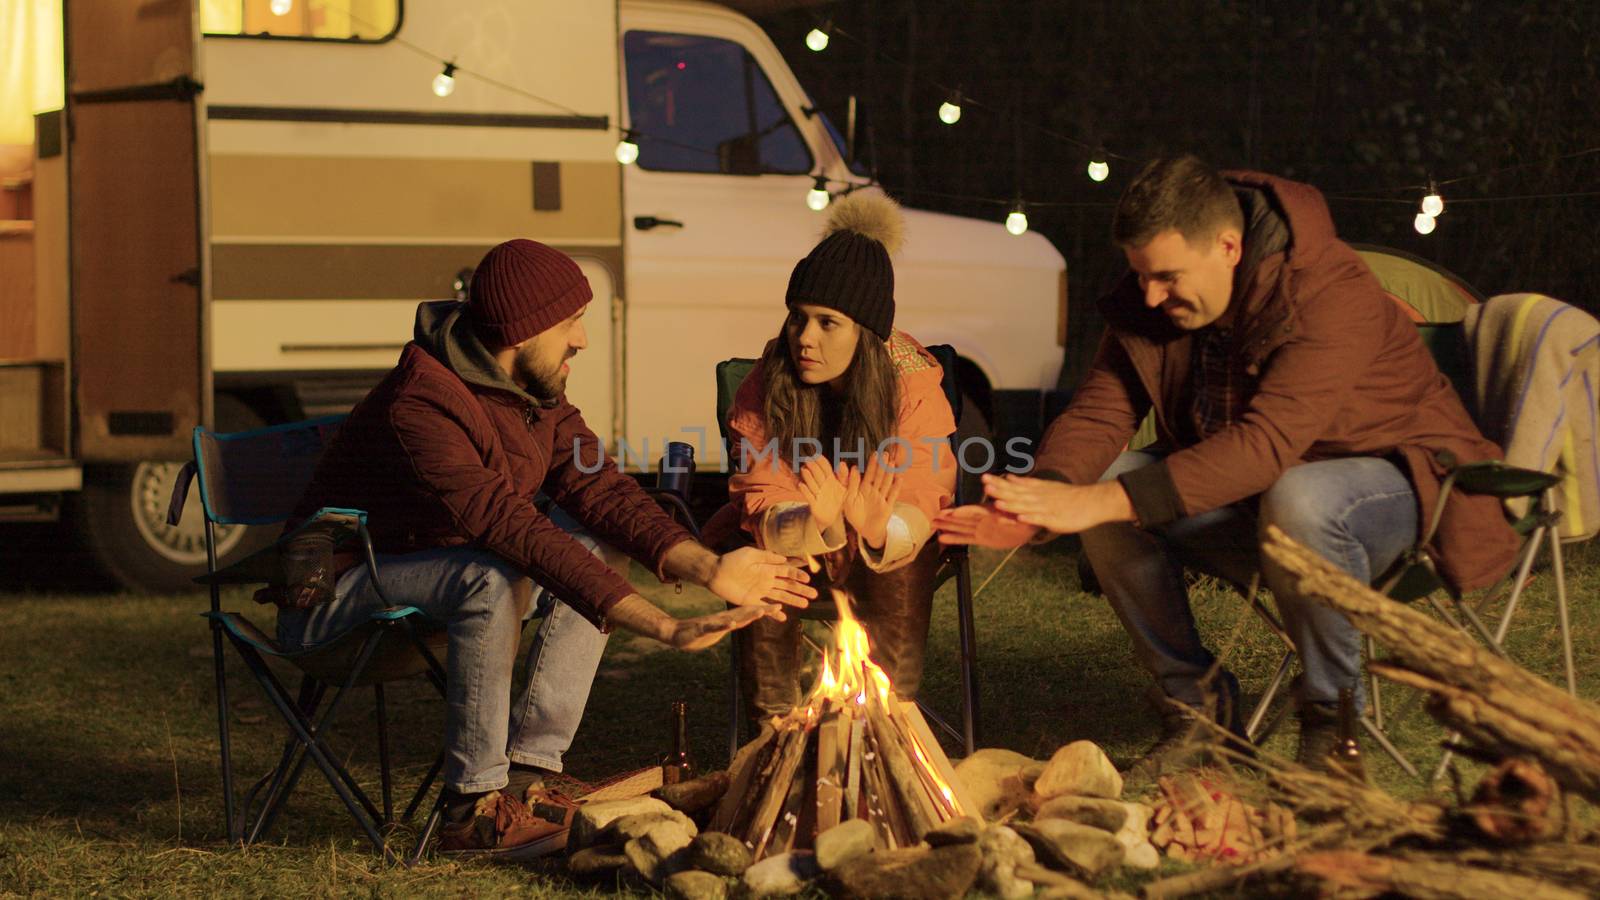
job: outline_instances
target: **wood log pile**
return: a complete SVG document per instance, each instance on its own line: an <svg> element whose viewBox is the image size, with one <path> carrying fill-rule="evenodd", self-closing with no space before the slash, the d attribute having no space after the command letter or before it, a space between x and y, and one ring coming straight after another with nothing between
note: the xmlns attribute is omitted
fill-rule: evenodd
<svg viewBox="0 0 1600 900"><path fill-rule="evenodd" d="M915 704L868 690L863 697L829 698L772 721L762 734L739 750L729 771L729 785L708 827L741 838L757 859L773 854L814 847L815 836L848 819L863 819L872 825L880 849L916 846L927 833L945 822L973 813L976 808L965 796L951 764Z"/></svg>
<svg viewBox="0 0 1600 900"><path fill-rule="evenodd" d="M1190 862L1211 861L1230 864L1258 862L1280 853L1282 848L1296 841L1298 829L1294 814L1286 807L1274 802L1259 804L1248 803L1229 789L1220 773L1196 771L1158 779L1159 795L1153 806L1151 843L1171 859Z"/></svg>

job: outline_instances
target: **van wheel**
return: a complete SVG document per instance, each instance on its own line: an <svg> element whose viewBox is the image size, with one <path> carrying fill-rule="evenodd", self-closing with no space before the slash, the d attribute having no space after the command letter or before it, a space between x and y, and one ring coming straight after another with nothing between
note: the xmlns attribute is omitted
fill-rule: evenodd
<svg viewBox="0 0 1600 900"><path fill-rule="evenodd" d="M192 486L179 523L170 527L166 522L167 508L183 461L146 461L131 465L100 466L86 470L84 488L74 504L78 531L104 571L128 590L144 592L182 592L196 589L192 579L206 572L204 521L197 488ZM275 527L218 526L216 544L222 566L270 543L278 533ZM252 409L234 397L223 395L216 398L216 419L222 431L248 430L265 423Z"/></svg>

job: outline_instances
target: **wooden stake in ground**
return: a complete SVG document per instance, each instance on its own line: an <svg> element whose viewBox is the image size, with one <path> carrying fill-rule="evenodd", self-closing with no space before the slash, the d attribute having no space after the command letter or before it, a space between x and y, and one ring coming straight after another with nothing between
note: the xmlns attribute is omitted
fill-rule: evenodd
<svg viewBox="0 0 1600 900"><path fill-rule="evenodd" d="M1271 525L1263 552L1297 579L1297 587L1305 595L1345 614L1359 630L1374 637L1393 656L1388 662L1369 664L1369 669L1382 676L1430 692L1429 712L1479 745L1507 756L1527 754L1537 757L1563 786L1600 803L1600 707L1572 696L1492 652L1462 632L1360 584Z"/></svg>

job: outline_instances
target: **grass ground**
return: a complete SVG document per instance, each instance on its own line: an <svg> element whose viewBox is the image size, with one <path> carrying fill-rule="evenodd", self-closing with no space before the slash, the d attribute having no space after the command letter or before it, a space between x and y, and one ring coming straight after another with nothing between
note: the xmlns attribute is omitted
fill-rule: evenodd
<svg viewBox="0 0 1600 900"><path fill-rule="evenodd" d="M102 592L43 590L0 595L0 894L63 896L149 895L578 896L615 892L617 886L574 884L553 870L430 861L414 869L381 866L320 776L308 771L284 818L262 843L240 851L224 845L208 631L198 615L207 602L201 594L147 597ZM1072 547L1060 543L1021 551L987 584L977 602L983 745L1008 747L1041 758L1071 739L1094 739L1118 762L1134 758L1155 737L1156 717L1143 700L1147 680L1131 658L1126 639L1104 600L1078 590ZM727 647L680 655L619 633L610 644L567 770L590 782L656 762L667 744L666 710L675 698L689 701L694 757L707 769L725 764ZM1193 593L1200 626L1216 650L1231 645L1229 662L1252 701L1277 663L1279 649L1234 593L1202 581ZM415 784L439 744L441 707L420 682L392 688L389 701L400 785ZM280 727L240 664L230 662L236 764L245 784L270 767L279 747ZM1599 561L1592 546L1569 548L1568 572L1582 693L1600 697ZM1514 631L1511 653L1535 672L1557 679L1561 654L1548 572L1539 576ZM953 584L937 595L924 697L954 718L958 707ZM377 782L371 704L360 696L345 709L332 743L365 785ZM1393 729L1400 745L1420 757L1435 758L1439 731L1415 711ZM1375 778L1396 793L1416 795L1425 791L1369 746ZM653 597L680 615L714 607L708 595L656 587ZM975 553L975 584L985 581L1002 556ZM226 602L270 627L270 617L237 593ZM1268 741L1268 751L1293 754L1292 725Z"/></svg>

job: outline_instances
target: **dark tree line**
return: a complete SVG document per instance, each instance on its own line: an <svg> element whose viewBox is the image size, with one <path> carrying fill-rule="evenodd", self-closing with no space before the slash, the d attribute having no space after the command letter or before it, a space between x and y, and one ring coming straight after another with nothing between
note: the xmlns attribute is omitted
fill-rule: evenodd
<svg viewBox="0 0 1600 900"><path fill-rule="evenodd" d="M1091 304L1124 267L1108 238L1111 206L1141 159L1189 150L1223 167L1254 167L1315 184L1328 195L1339 231L1347 240L1390 245L1439 262L1487 294L1524 290L1551 294L1595 312L1600 306L1600 196L1452 203L1452 197L1520 197L1600 191L1600 152L1545 165L1544 159L1600 146L1600 2L1552 0L1540 4L1387 0L1242 0L1174 0L962 2L955 0L843 0L766 17L762 22L818 103L838 122L851 94L859 99L862 157L872 160L883 183L910 205L1000 221L1004 206L940 195L955 194L1002 200L1015 196L1074 205L1029 209L1030 225L1050 238L1067 258L1073 313L1066 379L1081 371L1101 327ZM1448 205L1433 235L1419 236L1411 226L1421 192L1377 193L1373 189L1478 175L1440 188ZM989 109L967 108L956 127L943 126L934 114L944 97L931 83L959 86ZM1132 161L1112 159L1111 179L1099 185L1085 177L1086 150L1050 133L1098 143ZM803 34L828 16L867 46L839 38L821 55L804 49Z"/></svg>

